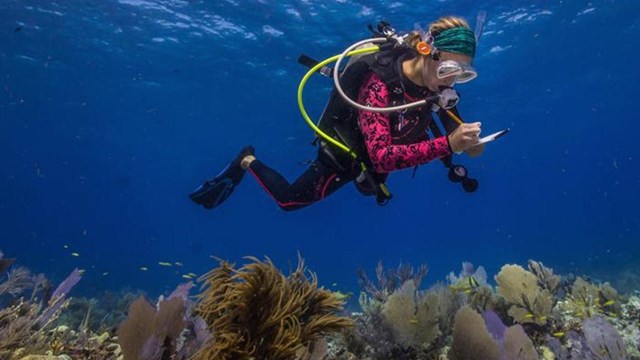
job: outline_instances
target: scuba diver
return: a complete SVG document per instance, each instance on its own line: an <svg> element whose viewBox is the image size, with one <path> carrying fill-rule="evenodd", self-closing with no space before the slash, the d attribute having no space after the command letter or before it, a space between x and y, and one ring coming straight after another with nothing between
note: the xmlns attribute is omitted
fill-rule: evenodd
<svg viewBox="0 0 640 360"><path fill-rule="evenodd" d="M334 69L322 65L319 73L334 77L336 85L316 129L317 156L294 182L290 183L280 174L257 158L253 146L246 146L221 173L192 192L189 197L196 203L210 210L224 202L248 171L282 210L289 211L300 209L325 198L351 181L363 195L374 196L379 205L384 205L392 197L385 183L390 172L421 165L439 158L449 170L449 178L455 182L461 182L465 191L472 192L478 188L478 181L468 177L465 168L452 162L452 154L464 152L471 156L481 155L485 145L480 141L481 123L461 123L457 109L458 95L453 89L453 85L470 81L478 76L472 65L476 50L477 36L464 19L447 15L429 25L428 31L413 31L401 37L388 23L381 22L374 33L382 38L376 52L353 56L345 68L340 72L339 60ZM319 63L303 55L299 61L311 68ZM307 116L301 101L301 88L299 100L303 116ZM443 131L433 118L434 112L440 121ZM423 105L409 107L405 104L417 102ZM392 110L404 105L404 109L397 111ZM359 47L367 49L372 44Z"/></svg>

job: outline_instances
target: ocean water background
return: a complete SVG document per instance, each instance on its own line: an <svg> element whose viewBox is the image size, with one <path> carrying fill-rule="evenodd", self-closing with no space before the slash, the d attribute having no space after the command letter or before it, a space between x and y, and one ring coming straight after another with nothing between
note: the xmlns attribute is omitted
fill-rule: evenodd
<svg viewBox="0 0 640 360"><path fill-rule="evenodd" d="M431 266L424 285L442 281L449 271L459 271L462 260L484 266L492 277L502 264L536 259L562 273L574 272L608 280L640 272L640 211L640 151L637 145L638 126L640 1L525 1L509 4L499 1L367 2L341 1L211 1L147 0L65 1L3 0L0 9L0 250L20 263L59 281L76 267L87 270L77 292L87 294L127 287L159 294L174 288L188 271L201 274L216 265L211 255L241 263L244 255L267 256L284 270L294 265L299 252L327 288L357 292L357 268L372 272L379 260L391 268L401 261ZM465 121L481 121L486 134L509 126L511 134L488 146L483 157L458 159L480 182L479 192L469 195L449 181L439 161L420 168L413 179L410 169L393 174L389 183L395 198L384 209L360 195L351 185L312 207L291 213L281 211L249 175L224 205L210 212L192 203L186 196L206 178L215 175L246 143L256 146L257 157L292 180L305 169L300 163L313 158L312 133L299 115L295 95L305 69L295 61L301 52L320 59L337 54L348 45L369 36L366 25L385 18L402 31L452 13L468 18L473 27L478 10L487 10L488 16L475 64L481 75L476 81L458 87ZM331 86L329 79L316 77L308 85L304 98L312 114L320 115ZM158 261L181 262L184 266L161 267Z"/></svg>

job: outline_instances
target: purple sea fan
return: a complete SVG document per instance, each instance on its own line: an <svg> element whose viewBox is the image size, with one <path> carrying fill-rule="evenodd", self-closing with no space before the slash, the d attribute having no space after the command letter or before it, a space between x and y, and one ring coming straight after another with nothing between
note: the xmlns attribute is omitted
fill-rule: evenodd
<svg viewBox="0 0 640 360"><path fill-rule="evenodd" d="M545 337L546 346L555 356L555 360L568 360L572 359L570 356L569 352L562 344L560 340L548 334ZM576 356L575 359L579 359Z"/></svg>
<svg viewBox="0 0 640 360"><path fill-rule="evenodd" d="M197 342L201 345L210 340L212 336L211 332L209 331L208 326L202 317L196 316L193 320L193 327Z"/></svg>
<svg viewBox="0 0 640 360"><path fill-rule="evenodd" d="M504 333L507 328L495 312L490 310L484 312L483 318L484 316L484 321L488 331L491 335L498 343L502 347L504 343Z"/></svg>
<svg viewBox="0 0 640 360"><path fill-rule="evenodd" d="M81 277L80 271L76 268L56 289L51 297L48 305L49 305L37 319L35 323L41 328L45 327L53 321L57 316L59 312L68 301L66 300L66 296L79 281Z"/></svg>
<svg viewBox="0 0 640 360"><path fill-rule="evenodd" d="M488 310L483 313L483 316L486 328L489 333L499 346L500 350L500 360L527 359L538 359L536 351L532 341L531 341L520 324L509 327L506 326L495 312Z"/></svg>
<svg viewBox="0 0 640 360"><path fill-rule="evenodd" d="M160 359L163 354L164 348L162 343L158 336L154 334L149 337L140 350L139 356L139 360L153 360Z"/></svg>
<svg viewBox="0 0 640 360"><path fill-rule="evenodd" d="M588 349L593 353L595 359L604 360L610 360L627 359L626 350L621 336L618 332L608 321L601 317L596 316L591 318L587 319L582 322L582 327Z"/></svg>
<svg viewBox="0 0 640 360"><path fill-rule="evenodd" d="M81 274L80 270L76 268L71 273L56 289L53 293L51 298L54 302L56 298L66 296L75 285L79 282L81 278Z"/></svg>
<svg viewBox="0 0 640 360"><path fill-rule="evenodd" d="M474 274L476 270L473 264L469 262L463 262L462 265L462 269L461 276L470 276Z"/></svg>
<svg viewBox="0 0 640 360"><path fill-rule="evenodd" d="M194 286L193 282L189 280L189 282L182 284L178 285L175 290L171 293L167 299L167 300L171 300L173 298L178 297L182 299L186 303L188 299L190 289Z"/></svg>

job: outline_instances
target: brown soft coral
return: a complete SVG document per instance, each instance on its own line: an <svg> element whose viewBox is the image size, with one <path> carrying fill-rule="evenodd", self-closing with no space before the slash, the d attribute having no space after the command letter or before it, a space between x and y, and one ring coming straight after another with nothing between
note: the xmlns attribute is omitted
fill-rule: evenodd
<svg viewBox="0 0 640 360"><path fill-rule="evenodd" d="M268 258L265 262L250 256L252 262L238 269L234 268L232 264L220 260L220 266L203 276L204 285L196 311L206 322L213 332L213 336L196 355L194 359L221 360L267 359L274 360L293 359L325 334L339 331L352 325L351 320L337 315L343 304L332 292L318 288L315 274L306 275L306 269L301 258L296 270L288 276L283 275Z"/></svg>
<svg viewBox="0 0 640 360"><path fill-rule="evenodd" d="M142 296L131 305L128 319L118 328L118 337L125 360L132 359L152 359L161 358L163 354L167 356L175 352L176 340L185 326L183 318L185 311L184 299L176 298L160 301L158 310Z"/></svg>
<svg viewBox="0 0 640 360"><path fill-rule="evenodd" d="M551 313L554 303L553 296L549 290L540 286L538 282L538 278L532 273L517 265L504 265L499 274L494 277L498 284L497 291L511 307L508 311L509 315L518 323L534 323L538 325L545 325Z"/></svg>
<svg viewBox="0 0 640 360"><path fill-rule="evenodd" d="M469 307L466 307L459 310L455 318L453 330L453 342L449 354L450 360L467 359L497 360L500 355L500 348L498 344L489 333L482 316Z"/></svg>

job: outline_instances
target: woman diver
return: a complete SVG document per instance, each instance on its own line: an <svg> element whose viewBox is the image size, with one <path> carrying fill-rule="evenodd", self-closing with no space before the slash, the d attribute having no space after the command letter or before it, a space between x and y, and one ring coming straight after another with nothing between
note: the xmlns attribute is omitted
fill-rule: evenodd
<svg viewBox="0 0 640 360"><path fill-rule="evenodd" d="M456 109L457 95L451 88L456 84L473 80L478 75L471 66L476 50L476 36L464 19L448 16L431 23L427 33L415 31L404 37L403 45L372 54L364 55L346 68L341 77L342 86L339 90L361 105L359 109L345 102L335 89L318 126L327 134L345 144L353 151L351 155L319 137L318 156L300 176L291 184L281 175L256 158L254 148L247 145L218 176L209 180L189 195L192 200L208 209L218 206L227 198L243 178L247 170L284 211L298 210L328 196L350 181L365 195L375 195L380 205L391 197L384 183L390 172L427 163L440 158L450 170L449 177L455 181L462 181L466 191L474 191L477 186L475 180L467 178L463 167L451 165L452 153L465 152L472 157L482 153L485 147L480 142L481 123L461 123ZM433 99L422 106L394 112L371 111L367 109L384 108L414 102L421 99ZM433 117L432 112L436 112L446 134L442 134Z"/></svg>

